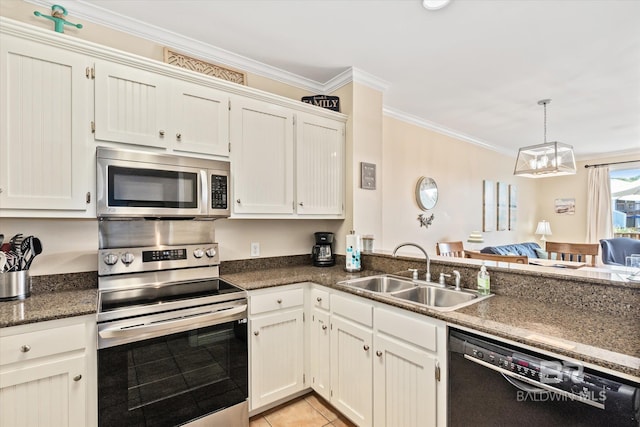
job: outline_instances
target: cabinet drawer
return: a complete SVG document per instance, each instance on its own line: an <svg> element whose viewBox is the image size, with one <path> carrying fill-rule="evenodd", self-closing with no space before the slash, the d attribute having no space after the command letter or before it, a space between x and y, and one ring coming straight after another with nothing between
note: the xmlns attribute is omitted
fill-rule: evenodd
<svg viewBox="0 0 640 427"><path fill-rule="evenodd" d="M329 292L314 288L311 291L311 302L313 307L320 308L325 310L329 310L330 306L329 301Z"/></svg>
<svg viewBox="0 0 640 427"><path fill-rule="evenodd" d="M383 309L376 309L374 314L376 329L380 332L390 335L403 340L407 342L424 348L431 351L437 351L437 325L427 318L423 319L417 319Z"/></svg>
<svg viewBox="0 0 640 427"><path fill-rule="evenodd" d="M35 359L41 357L85 348L85 338L86 336L84 324L78 324L46 330L42 330L4 337L0 338L0 365Z"/></svg>
<svg viewBox="0 0 640 427"><path fill-rule="evenodd" d="M331 295L331 305L333 309L333 313L360 323L369 327L373 326L373 315L372 317L373 308L370 304L356 300L357 297L352 298L348 298L337 295Z"/></svg>
<svg viewBox="0 0 640 427"><path fill-rule="evenodd" d="M303 305L303 289L295 289L291 290L251 296L250 299L250 314L256 314L281 309Z"/></svg>

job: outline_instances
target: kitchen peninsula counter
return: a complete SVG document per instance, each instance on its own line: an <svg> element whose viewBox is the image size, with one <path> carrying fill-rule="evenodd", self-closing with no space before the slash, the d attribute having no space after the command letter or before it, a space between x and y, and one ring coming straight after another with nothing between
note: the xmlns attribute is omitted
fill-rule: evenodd
<svg viewBox="0 0 640 427"><path fill-rule="evenodd" d="M597 313L551 301L507 295L495 295L490 298L454 311L440 311L406 302L380 294L374 294L337 284L339 281L382 273L378 270L368 270L358 273L346 273L341 265L327 268L307 266L289 266L226 274L222 274L222 278L247 290L252 290L303 282L312 282L439 319L449 323L555 353L619 373L640 378L640 320L632 315L616 315L612 313Z"/></svg>

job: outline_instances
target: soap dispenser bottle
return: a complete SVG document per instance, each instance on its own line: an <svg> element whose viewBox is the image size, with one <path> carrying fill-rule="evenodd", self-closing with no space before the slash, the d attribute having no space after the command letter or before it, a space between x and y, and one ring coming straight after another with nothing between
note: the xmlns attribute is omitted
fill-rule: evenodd
<svg viewBox="0 0 640 427"><path fill-rule="evenodd" d="M486 268L486 267L483 261L480 271L477 276L477 290L479 294L484 295L490 295L490 277L489 273Z"/></svg>

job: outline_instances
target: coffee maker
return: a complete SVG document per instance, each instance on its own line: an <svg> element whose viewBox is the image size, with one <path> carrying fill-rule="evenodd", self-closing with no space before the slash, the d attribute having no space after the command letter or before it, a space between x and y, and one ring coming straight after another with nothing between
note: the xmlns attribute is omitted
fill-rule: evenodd
<svg viewBox="0 0 640 427"><path fill-rule="evenodd" d="M333 252L333 244L334 234L329 232L315 232L315 244L312 249L313 266L326 267L335 265L335 256Z"/></svg>

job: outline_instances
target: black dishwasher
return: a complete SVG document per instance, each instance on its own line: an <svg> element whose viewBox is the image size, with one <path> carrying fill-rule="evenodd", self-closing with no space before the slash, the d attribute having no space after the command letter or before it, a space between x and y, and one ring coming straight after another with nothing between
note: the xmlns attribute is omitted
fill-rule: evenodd
<svg viewBox="0 0 640 427"><path fill-rule="evenodd" d="M449 354L448 425L456 426L640 426L640 383L615 377L586 368L580 364L506 344L496 340L452 329L449 335Z"/></svg>

